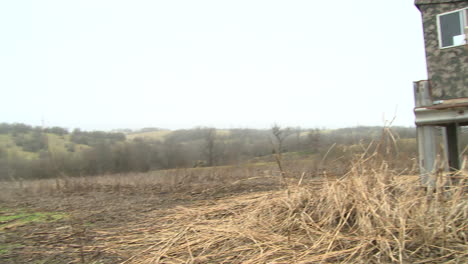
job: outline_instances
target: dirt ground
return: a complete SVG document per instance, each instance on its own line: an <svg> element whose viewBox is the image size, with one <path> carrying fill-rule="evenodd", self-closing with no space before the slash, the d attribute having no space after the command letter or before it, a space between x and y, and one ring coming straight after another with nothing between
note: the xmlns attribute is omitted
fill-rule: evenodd
<svg viewBox="0 0 468 264"><path fill-rule="evenodd" d="M65 193L35 194L22 193L18 192L4 196L0 200L0 217L22 212L60 213L64 216L59 219L47 219L39 221L26 221L20 222L21 218L10 220L0 221L0 263L123 263L133 258L144 249L141 245L131 246L132 241L127 241L122 237L128 232L134 232L140 226L145 226L146 230L157 229L159 220L168 214L168 211L179 206L185 206L193 207L206 205L220 199L234 199L238 196L259 192L278 189L275 185L231 186L231 188L218 188L203 192L172 192L142 191L136 188L125 188L85 192L87 191ZM122 243L122 250L114 250L117 243Z"/></svg>
<svg viewBox="0 0 468 264"><path fill-rule="evenodd" d="M466 263L466 216L468 209L464 187L452 189L449 197L441 190L429 197L417 186L418 176L396 174L382 166L356 166L349 176L338 178L328 174L316 177L303 173L294 178L282 178L264 173L246 173L243 179L233 172L196 170L199 173L169 174L164 181L154 181L162 175L105 176L92 178L0 183L0 263L91 263L95 264L118 263L135 264L154 263L392 263Z"/></svg>

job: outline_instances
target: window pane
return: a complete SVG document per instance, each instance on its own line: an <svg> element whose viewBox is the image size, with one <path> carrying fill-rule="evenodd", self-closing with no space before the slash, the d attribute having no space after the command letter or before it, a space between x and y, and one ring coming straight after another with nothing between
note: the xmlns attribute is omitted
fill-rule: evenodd
<svg viewBox="0 0 468 264"><path fill-rule="evenodd" d="M440 21L440 30L442 45L442 47L445 47L454 45L453 38L455 36L461 35L462 34L460 12L457 12L448 14L439 17Z"/></svg>

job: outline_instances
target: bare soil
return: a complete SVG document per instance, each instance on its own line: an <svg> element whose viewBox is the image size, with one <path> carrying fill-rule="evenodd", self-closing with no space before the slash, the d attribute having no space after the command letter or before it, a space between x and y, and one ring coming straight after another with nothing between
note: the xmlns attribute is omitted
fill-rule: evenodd
<svg viewBox="0 0 468 264"><path fill-rule="evenodd" d="M462 184L448 188L440 188L430 193L423 191L418 184L418 175L404 176L388 169L385 163L370 163L368 158L354 164L350 172L342 177L297 173L283 179L274 171L240 168L179 170L157 175L112 175L84 178L68 178L5 183L0 183L0 263L92 263L96 264L115 263L138 264L149 263L395 263L468 263L466 223L468 208L464 173L460 177ZM26 212L35 215L50 216L36 221L29 220ZM53 213L64 217L54 219ZM437 186L445 186L442 181Z"/></svg>
<svg viewBox="0 0 468 264"><path fill-rule="evenodd" d="M236 185L229 188L218 188L200 192L181 191L177 192L162 192L147 190L143 191L133 187L95 191L80 191L76 192L40 194L14 193L0 199L0 207L8 211L21 210L31 212L59 212L64 213L68 216L56 221L30 222L0 229L0 263L123 263L145 249L139 246L131 247L132 242L124 239L122 235L142 224L146 226L153 226L157 230L159 219L167 215L168 211L178 206L193 207L209 204L219 199L268 190L279 189L274 185ZM119 252L112 250L106 245L110 243L114 244L119 243L125 244Z"/></svg>

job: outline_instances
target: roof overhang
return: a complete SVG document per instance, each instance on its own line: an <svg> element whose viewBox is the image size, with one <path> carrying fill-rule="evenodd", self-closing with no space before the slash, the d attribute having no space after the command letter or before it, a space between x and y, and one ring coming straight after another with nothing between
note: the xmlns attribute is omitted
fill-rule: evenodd
<svg viewBox="0 0 468 264"><path fill-rule="evenodd" d="M462 2L466 2L466 0L415 0L415 4L417 5L424 4L436 4L451 3Z"/></svg>
<svg viewBox="0 0 468 264"><path fill-rule="evenodd" d="M415 4L418 8L421 5L440 4L453 3L463 2L466 2L466 0L415 0Z"/></svg>

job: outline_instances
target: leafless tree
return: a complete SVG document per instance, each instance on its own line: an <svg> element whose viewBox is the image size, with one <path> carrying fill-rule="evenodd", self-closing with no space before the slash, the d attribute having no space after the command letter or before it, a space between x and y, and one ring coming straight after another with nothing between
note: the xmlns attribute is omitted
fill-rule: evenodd
<svg viewBox="0 0 468 264"><path fill-rule="evenodd" d="M205 143L205 150L207 161L207 166L214 166L215 164L215 147L216 133L216 129L214 128L206 128L204 137Z"/></svg>
<svg viewBox="0 0 468 264"><path fill-rule="evenodd" d="M270 138L272 146L273 146L273 154L274 156L280 171L283 181L285 181L285 172L283 168L282 161L282 153L284 150L284 142L286 138L295 132L292 129L288 128L281 128L279 125L275 124L271 129L271 130L273 137Z"/></svg>

